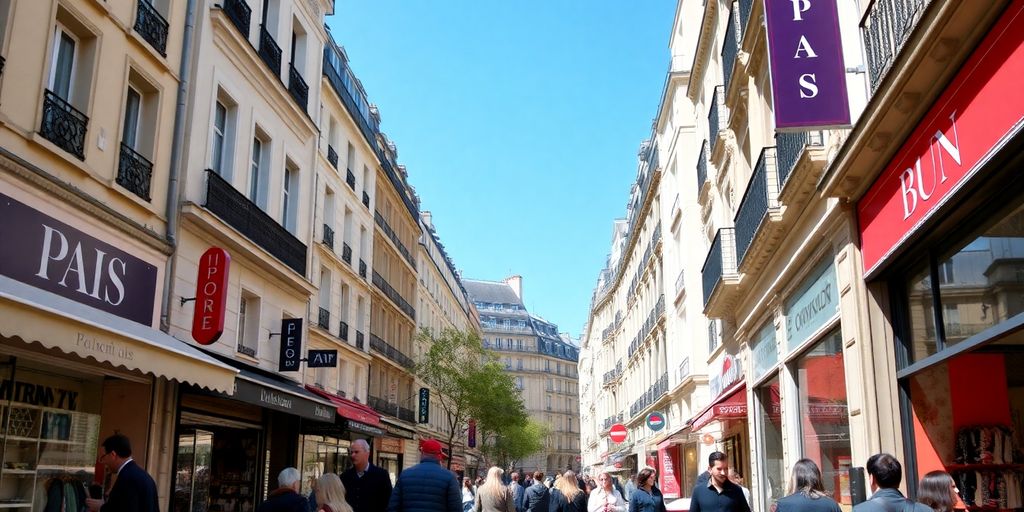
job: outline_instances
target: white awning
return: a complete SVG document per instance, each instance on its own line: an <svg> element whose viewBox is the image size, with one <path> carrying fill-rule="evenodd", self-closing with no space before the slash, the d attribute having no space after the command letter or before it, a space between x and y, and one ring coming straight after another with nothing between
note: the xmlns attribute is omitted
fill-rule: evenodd
<svg viewBox="0 0 1024 512"><path fill-rule="evenodd" d="M88 306L4 276L0 276L0 335L11 338L18 338L27 343L38 343L44 347L132 370L229 394L233 393L236 369L161 331Z"/></svg>

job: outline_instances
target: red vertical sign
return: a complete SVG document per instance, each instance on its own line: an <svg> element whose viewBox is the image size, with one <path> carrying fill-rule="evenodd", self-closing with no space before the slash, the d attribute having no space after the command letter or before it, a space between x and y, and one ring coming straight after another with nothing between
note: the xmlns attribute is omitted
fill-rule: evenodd
<svg viewBox="0 0 1024 512"><path fill-rule="evenodd" d="M681 497L681 488L677 469L678 457L678 447L674 445L658 449L658 456L661 466L659 473L660 484L660 488L665 498L677 498Z"/></svg>
<svg viewBox="0 0 1024 512"><path fill-rule="evenodd" d="M223 332L224 326L227 295L228 276L230 263L230 255L222 248L210 248L200 258L197 281L195 307L193 319L192 336L199 344L208 345L217 341Z"/></svg>

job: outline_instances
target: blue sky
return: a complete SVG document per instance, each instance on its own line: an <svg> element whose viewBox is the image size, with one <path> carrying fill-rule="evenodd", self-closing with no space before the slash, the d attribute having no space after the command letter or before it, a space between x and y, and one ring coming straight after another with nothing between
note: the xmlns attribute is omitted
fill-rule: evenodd
<svg viewBox="0 0 1024 512"><path fill-rule="evenodd" d="M464 277L497 281L511 274L523 275L524 300L530 311L558 324L561 330L579 336L588 314L590 297L609 248L613 218L622 217L636 170L636 155L640 142L649 136L669 62L668 41L676 2L666 1L557 0L505 2L449 0L363 0L358 2L339 0L328 23L336 40L345 47L354 70L383 117L381 127L397 145L400 158L421 198L423 210L431 211L438 234Z"/></svg>

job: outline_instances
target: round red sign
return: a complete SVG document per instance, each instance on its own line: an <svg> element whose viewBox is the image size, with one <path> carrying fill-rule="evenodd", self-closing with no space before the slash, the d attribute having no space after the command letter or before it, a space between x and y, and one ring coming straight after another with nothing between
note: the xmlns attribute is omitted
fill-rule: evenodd
<svg viewBox="0 0 1024 512"><path fill-rule="evenodd" d="M616 443L620 443L624 441L627 437L628 433L626 427L622 424L618 423L611 426L609 436L612 441Z"/></svg>

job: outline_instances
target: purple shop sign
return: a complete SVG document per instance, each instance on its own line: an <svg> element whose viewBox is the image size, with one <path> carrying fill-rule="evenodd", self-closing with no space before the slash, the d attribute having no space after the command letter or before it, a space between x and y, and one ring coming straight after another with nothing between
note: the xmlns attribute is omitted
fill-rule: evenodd
<svg viewBox="0 0 1024 512"><path fill-rule="evenodd" d="M850 116L836 0L764 0L766 16L776 127L777 131L801 131L810 129L850 127Z"/></svg>

